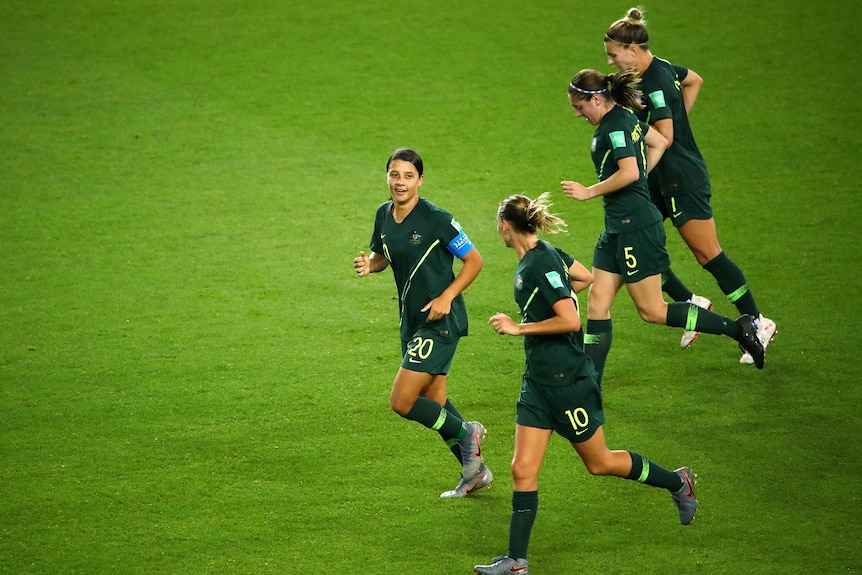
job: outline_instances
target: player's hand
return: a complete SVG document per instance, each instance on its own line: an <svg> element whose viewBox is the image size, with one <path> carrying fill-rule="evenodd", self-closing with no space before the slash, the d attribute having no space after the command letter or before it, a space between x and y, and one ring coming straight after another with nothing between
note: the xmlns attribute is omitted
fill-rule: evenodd
<svg viewBox="0 0 862 575"><path fill-rule="evenodd" d="M562 181L561 186L566 196L573 199L582 201L591 199L593 196L587 188L578 182L570 181Z"/></svg>
<svg viewBox="0 0 862 575"><path fill-rule="evenodd" d="M443 318L451 313L451 301L441 295L426 304L420 311L424 312L428 311L427 322L433 322Z"/></svg>
<svg viewBox="0 0 862 575"><path fill-rule="evenodd" d="M498 312L489 319L488 323L492 325L492 326L497 333L503 335L520 335L520 325L513 320L506 314Z"/></svg>
<svg viewBox="0 0 862 575"><path fill-rule="evenodd" d="M361 277L368 275L370 272L371 266L370 261L368 257L364 251L360 251L360 255L353 260L355 270L358 276Z"/></svg>

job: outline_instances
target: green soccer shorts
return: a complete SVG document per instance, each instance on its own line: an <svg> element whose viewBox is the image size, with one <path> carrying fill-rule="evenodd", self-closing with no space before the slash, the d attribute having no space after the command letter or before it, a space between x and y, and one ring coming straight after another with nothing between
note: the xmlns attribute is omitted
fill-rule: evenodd
<svg viewBox="0 0 862 575"><path fill-rule="evenodd" d="M402 350L403 356L401 364L402 368L412 371L428 373L434 375L443 375L447 374L453 360L460 337L446 334L441 334L439 329L427 328L421 328L416 331L411 339L406 341L402 340Z"/></svg>
<svg viewBox="0 0 862 575"><path fill-rule="evenodd" d="M533 383L524 376L517 405L516 424L543 429L551 429L571 442L580 443L588 440L605 421L603 413L601 394L594 375L573 378L567 385L544 385Z"/></svg>
<svg viewBox="0 0 862 575"><path fill-rule="evenodd" d="M595 250L592 263L593 267L612 273L621 275L624 283L635 283L650 276L662 273L670 267L670 259L665 247L666 235L663 223L661 221L636 231L619 234L610 234L603 230L599 237Z"/></svg>
<svg viewBox="0 0 862 575"><path fill-rule="evenodd" d="M663 196L661 199L663 206L658 207L665 218L669 217L676 228L691 220L708 220L713 218L713 213L710 202L711 196L711 190L708 186L698 191L679 196Z"/></svg>

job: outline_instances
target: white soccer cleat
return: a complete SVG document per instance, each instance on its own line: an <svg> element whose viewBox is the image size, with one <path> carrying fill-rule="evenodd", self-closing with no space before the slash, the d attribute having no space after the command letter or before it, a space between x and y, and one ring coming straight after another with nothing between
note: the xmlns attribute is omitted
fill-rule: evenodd
<svg viewBox="0 0 862 575"><path fill-rule="evenodd" d="M700 332L686 330L682 336L680 343L681 348L685 349L691 346L697 338ZM693 294L692 295L689 301L694 304L706 310L711 310L713 306L711 301L704 297Z"/></svg>
<svg viewBox="0 0 862 575"><path fill-rule="evenodd" d="M765 317L761 314L757 322L757 335L765 351L767 347L777 333L777 326L774 321ZM743 353L740 359L740 364L752 364L755 362L749 353Z"/></svg>

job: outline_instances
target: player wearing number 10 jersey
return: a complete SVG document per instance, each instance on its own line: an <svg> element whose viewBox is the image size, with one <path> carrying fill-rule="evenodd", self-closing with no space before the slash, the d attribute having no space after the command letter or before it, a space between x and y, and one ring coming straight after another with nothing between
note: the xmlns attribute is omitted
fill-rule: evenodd
<svg viewBox="0 0 862 575"><path fill-rule="evenodd" d="M481 444L486 429L478 422L466 422L448 398L446 390L447 375L459 341L468 331L467 313L462 293L477 276L483 266L482 256L451 214L418 195L423 181L423 162L418 153L408 148L398 148L387 161L387 176L391 199L378 207L368 256L364 251L354 260L354 269L360 277L392 267L398 293L402 362L395 378L390 396L390 406L399 415L438 432L461 464L461 478L455 489L442 493L440 497L462 497L490 485L494 477L483 461ZM457 277L452 270L455 256L463 261Z"/></svg>
<svg viewBox="0 0 862 575"><path fill-rule="evenodd" d="M515 297L521 316L520 323L503 313L496 314L488 321L500 335L523 336L527 361L517 405L514 458L512 462L513 488L508 549L506 555L496 556L488 565L477 565L473 570L480 575L528 574L527 549L539 503L538 476L551 435L555 431L569 441L591 474L620 477L669 490L678 509L681 523L689 524L698 509L694 491L694 473L687 466L671 472L634 452L608 449L603 430L604 418L600 393L593 364L584 351L583 334L575 293L591 284L593 276L582 264L537 236L538 231L553 233L564 227L564 221L548 212L548 193L534 200L522 195L510 196L501 203L497 216L497 229L506 246L513 248L518 260L514 284Z"/></svg>

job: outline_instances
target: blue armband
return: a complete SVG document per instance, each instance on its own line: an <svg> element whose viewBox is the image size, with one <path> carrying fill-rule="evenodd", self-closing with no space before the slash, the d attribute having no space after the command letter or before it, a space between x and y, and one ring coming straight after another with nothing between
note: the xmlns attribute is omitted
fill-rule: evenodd
<svg viewBox="0 0 862 575"><path fill-rule="evenodd" d="M471 240L461 228L460 224L453 218L451 223L455 229L459 232L457 236L447 244L447 249L456 257L461 258L473 249L474 246Z"/></svg>

